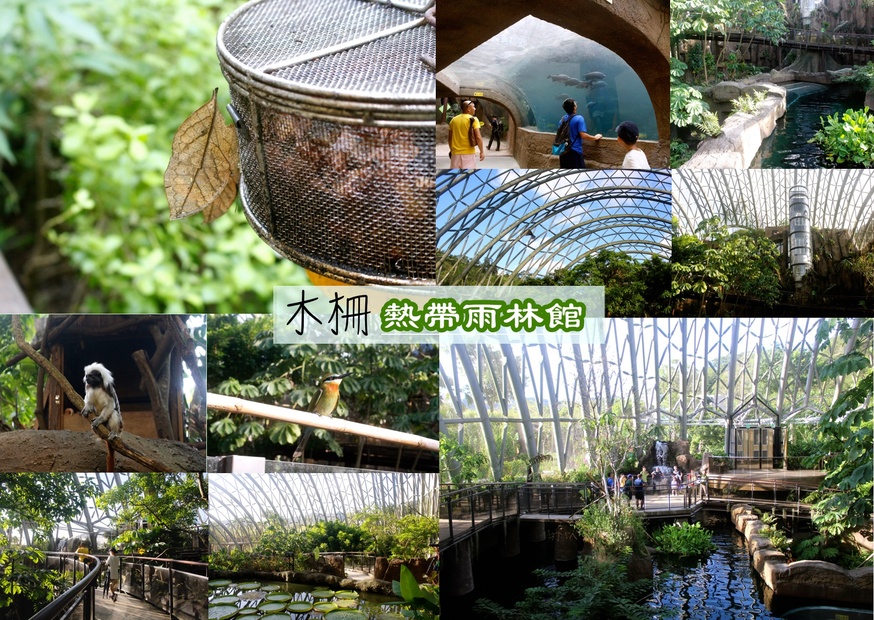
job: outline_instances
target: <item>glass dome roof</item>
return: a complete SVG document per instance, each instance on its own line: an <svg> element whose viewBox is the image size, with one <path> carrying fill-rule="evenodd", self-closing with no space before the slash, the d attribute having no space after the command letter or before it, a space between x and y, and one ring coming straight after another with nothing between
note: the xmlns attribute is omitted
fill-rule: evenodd
<svg viewBox="0 0 874 620"><path fill-rule="evenodd" d="M734 319L606 319L604 344L597 345L564 345L444 346L441 351L441 433L481 445L489 456L496 480L501 478L504 458L515 453L514 431L526 455L551 454L556 468L563 472L583 465L584 422L610 409L642 431L655 425L673 427L680 438L686 438L690 425L727 426L729 418L738 423L760 424L777 416L785 424L813 422L829 407L840 392L855 386L860 374L828 379L821 367L845 353L849 342L863 336L870 338L871 320L849 319L850 336L839 334L834 322L823 319Z"/></svg>
<svg viewBox="0 0 874 620"><path fill-rule="evenodd" d="M393 510L399 517L411 513L437 516L437 474L375 473L319 473L210 475L210 536L212 544L220 546L232 543L247 543L258 540L269 516L276 515L294 527L303 527L327 520L345 521L355 513L370 508Z"/></svg>
<svg viewBox="0 0 874 620"><path fill-rule="evenodd" d="M762 229L769 226L787 225L789 217L789 189L799 185L806 187L809 198L811 223L813 227L827 229L845 229L850 231L857 246L862 248L874 239L874 171L868 170L676 170L674 176L674 200L673 211L682 232L693 232L700 221L718 215L726 225Z"/></svg>
<svg viewBox="0 0 874 620"><path fill-rule="evenodd" d="M509 283L528 275L541 276L561 267L570 268L588 255L606 248L621 250L639 259L651 256L670 257L671 215L671 174L666 171L617 170L607 171L545 170L450 170L437 175L437 212L438 282L445 285L458 284L466 279L470 269L458 269L448 257L465 257L471 267L476 264L496 267L479 284Z"/></svg>

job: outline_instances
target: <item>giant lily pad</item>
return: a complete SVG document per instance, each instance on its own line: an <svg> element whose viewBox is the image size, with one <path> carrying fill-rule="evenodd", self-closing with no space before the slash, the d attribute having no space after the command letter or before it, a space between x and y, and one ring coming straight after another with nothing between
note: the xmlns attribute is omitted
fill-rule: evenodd
<svg viewBox="0 0 874 620"><path fill-rule="evenodd" d="M335 605L339 608L349 609L354 608L358 606L358 599L340 599L335 601L334 600Z"/></svg>
<svg viewBox="0 0 874 620"><path fill-rule="evenodd" d="M239 598L235 595L233 596L226 596L218 597L213 599L209 602L210 606L216 606L234 604L235 606Z"/></svg>
<svg viewBox="0 0 874 620"><path fill-rule="evenodd" d="M340 599L359 599L359 593L354 591L342 590L335 592L335 596Z"/></svg>
<svg viewBox="0 0 874 620"><path fill-rule="evenodd" d="M248 591L242 592L237 596L242 600L259 600L265 598L266 593L260 590L252 590Z"/></svg>
<svg viewBox="0 0 874 620"><path fill-rule="evenodd" d="M274 592L280 589L280 586L273 584L261 587L263 588L260 589L266 592Z"/></svg>
<svg viewBox="0 0 874 620"><path fill-rule="evenodd" d="M368 617L366 613L356 610L350 610L341 609L329 612L325 616L325 620L367 620Z"/></svg>
<svg viewBox="0 0 874 620"><path fill-rule="evenodd" d="M309 593L314 598L319 599L326 598L332 598L335 594L334 590L329 590L316 590Z"/></svg>
<svg viewBox="0 0 874 620"><path fill-rule="evenodd" d="M259 605L258 609L263 612L276 612L286 609L286 602L276 602L268 601Z"/></svg>
<svg viewBox="0 0 874 620"><path fill-rule="evenodd" d="M266 596L267 600L269 601L278 602L276 601L286 602L292 599L294 597L290 594L286 593L276 593Z"/></svg>
<svg viewBox="0 0 874 620"><path fill-rule="evenodd" d="M250 607L244 607L239 610L238 616L243 616L256 615L261 613L258 608Z"/></svg>
<svg viewBox="0 0 874 620"><path fill-rule="evenodd" d="M258 582L247 582L243 583L237 584L237 588L241 590L255 590L260 588L261 584Z"/></svg>
<svg viewBox="0 0 874 620"><path fill-rule="evenodd" d="M215 579L217 580L212 580L208 582L209 588L222 588L227 586L231 584L231 580L225 579Z"/></svg>
<svg viewBox="0 0 874 620"><path fill-rule="evenodd" d="M223 620L234 617L238 613L238 609L236 606L228 605L222 605L214 606L210 605L208 612L208 618L211 620Z"/></svg>
<svg viewBox="0 0 874 620"><path fill-rule="evenodd" d="M327 613L334 610L338 609L337 605L332 602L320 602L313 605L313 610L317 612L323 613Z"/></svg>
<svg viewBox="0 0 874 620"><path fill-rule="evenodd" d="M305 613L310 611L313 609L313 605L306 601L295 601L287 605L287 610L292 613Z"/></svg>
<svg viewBox="0 0 874 620"><path fill-rule="evenodd" d="M260 620L289 620L290 616L286 613L273 613L261 617Z"/></svg>

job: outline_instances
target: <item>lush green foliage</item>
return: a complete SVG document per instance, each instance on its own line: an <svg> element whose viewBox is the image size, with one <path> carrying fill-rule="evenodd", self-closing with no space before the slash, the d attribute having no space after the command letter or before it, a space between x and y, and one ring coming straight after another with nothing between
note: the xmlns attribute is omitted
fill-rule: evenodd
<svg viewBox="0 0 874 620"><path fill-rule="evenodd" d="M670 150L670 167L673 169L678 168L687 162L691 157L694 154L691 148L684 142L677 139L671 141Z"/></svg>
<svg viewBox="0 0 874 620"><path fill-rule="evenodd" d="M719 135L722 131L718 116L716 113L707 111L701 114L699 122L695 123L696 127L706 136L715 137Z"/></svg>
<svg viewBox="0 0 874 620"><path fill-rule="evenodd" d="M208 387L218 392L251 400L305 410L316 392L318 380L326 374L345 372L354 373L342 381L336 415L358 422L431 437L436 436L438 397L437 348L429 345L304 345L292 346L274 344L272 336L272 317L217 316L209 318L210 330L208 353L210 364ZM297 424L265 421L248 416L210 411L208 417L210 454L246 454L273 458L280 455L291 456L291 445L300 437L301 429ZM339 454L340 448L328 431L316 430L309 445L315 447L320 441Z"/></svg>
<svg viewBox="0 0 874 620"><path fill-rule="evenodd" d="M848 110L843 113L836 113L821 120L821 127L809 142L815 142L823 148L826 158L842 167L852 167L869 168L874 167L874 116L866 106L863 110Z"/></svg>
<svg viewBox="0 0 874 620"><path fill-rule="evenodd" d="M181 122L208 99L212 88L225 85L214 50L217 26L239 3L233 0L157 0L147 3L110 4L93 0L62 0L58 2L14 0L0 11L0 49L5 60L0 86L0 159L7 160L0 172L0 192L6 214L16 218L0 235L5 250L15 248L33 255L38 263L57 265L54 269L37 271L31 303L75 310L123 312L155 312L257 310L268 308L274 284L303 284L303 271L279 257L252 232L239 208L207 227L199 218L170 222L162 175L170 157L172 136ZM42 297L49 286L63 290L51 298Z"/></svg>
<svg viewBox="0 0 874 620"><path fill-rule="evenodd" d="M43 606L54 598L56 589L60 588L64 577L56 571L37 567L45 558L44 552L31 548L17 550L13 549L0 549L0 607L3 617L12 620L25 619L30 617ZM5 539L0 533L0 548L5 547Z"/></svg>
<svg viewBox="0 0 874 620"><path fill-rule="evenodd" d="M181 550L191 549L196 539L203 534L203 526L199 522L199 512L208 509L208 495L207 482L203 474L131 474L126 481L112 488L96 499L96 504L103 509L114 506L117 512L113 523L121 532L112 545L128 552L151 556L172 557ZM138 525L145 522L149 526L144 528Z"/></svg>
<svg viewBox="0 0 874 620"><path fill-rule="evenodd" d="M781 297L781 286L779 256L776 245L757 231L741 231L729 233L726 225L721 223L717 216L705 220L699 224L694 235L685 234L673 236L672 270L674 275L672 286L673 295L700 295L702 310L707 296L711 295L723 299L728 292L757 298L771 306Z"/></svg>
<svg viewBox="0 0 874 620"><path fill-rule="evenodd" d="M467 444L462 444L452 437L447 435L440 435L440 459L442 472L447 472L454 484L461 485L468 484L487 477L488 456L476 451Z"/></svg>
<svg viewBox="0 0 874 620"><path fill-rule="evenodd" d="M704 113L709 112L709 106L703 101L701 91L682 81L687 68L686 64L672 56L670 67L670 122L677 127L683 127L701 122Z"/></svg>
<svg viewBox="0 0 874 620"><path fill-rule="evenodd" d="M400 581L392 581L393 592L405 600L400 603L388 603L392 605L400 605L406 609L401 613L405 617L423 620L439 620L440 607L439 598L439 587L433 584L425 585L418 584L414 576L407 566L401 564L400 571Z"/></svg>
<svg viewBox="0 0 874 620"><path fill-rule="evenodd" d="M695 557L704 555L712 551L716 548L712 541L711 533L701 527L700 523L691 524L686 521L665 526L654 532L653 537L660 552L681 557Z"/></svg>
<svg viewBox="0 0 874 620"><path fill-rule="evenodd" d="M771 513L760 513L760 520L766 525L759 532L768 538L774 548L786 554L790 549L792 544L792 539L788 538L779 525L777 517Z"/></svg>
<svg viewBox="0 0 874 620"><path fill-rule="evenodd" d="M764 101L767 93L762 89L751 94L742 95L732 101L732 107L735 112L750 114L755 114L755 113Z"/></svg>
<svg viewBox="0 0 874 620"><path fill-rule="evenodd" d="M869 62L863 66L855 66L849 75L843 75L836 78L837 82L851 83L857 86L860 90L867 91L874 88L874 62Z"/></svg>
<svg viewBox="0 0 874 620"><path fill-rule="evenodd" d="M0 427L8 427L14 429L33 428L36 410L36 390L38 371L36 364L28 357L11 366L0 365ZM0 320L0 359L4 362L16 356L20 351L14 340L11 327L12 321L11 315L1 315ZM30 341L34 333L34 316L21 316L23 332L26 340Z"/></svg>
<svg viewBox="0 0 874 620"><path fill-rule="evenodd" d="M855 385L848 387L849 379L845 379L845 387L829 410L824 413L819 422L819 442L813 447L817 450L803 462L808 467L824 462L827 474L820 487L808 500L815 502L812 508L812 521L824 537L840 539L859 529L870 527L870 516L874 508L872 497L874 490L874 456L872 450L874 430L874 406L871 402L871 395L874 390L874 372L871 365L874 319L862 319L853 349L820 370L820 378L834 378L855 375ZM847 320L825 320L816 336L820 343L825 343L831 338L839 338L845 342L851 342L853 327Z"/></svg>
<svg viewBox="0 0 874 620"><path fill-rule="evenodd" d="M643 553L646 534L641 518L631 507L621 502L616 502L612 508L605 502L597 502L586 507L578 520L574 523L574 527L587 542L591 543L596 554L602 557L617 559L631 552Z"/></svg>
<svg viewBox="0 0 874 620"><path fill-rule="evenodd" d="M644 620L652 617L652 611L645 602L653 590L651 580L628 581L626 566L621 562L601 562L590 556L584 556L577 570L566 572L536 570L535 574L546 583L547 579L551 584L526 589L524 599L509 609L487 599L479 599L473 607L477 617L492 618L499 620L553 620L557 618L595 618L607 620Z"/></svg>
<svg viewBox="0 0 874 620"><path fill-rule="evenodd" d="M644 261L637 261L625 252L604 249L593 255L587 256L573 267L558 269L546 276L529 278L519 281L519 285L586 286L605 286L605 315L612 317L647 316L662 316L669 312L670 267L668 263L655 255Z"/></svg>

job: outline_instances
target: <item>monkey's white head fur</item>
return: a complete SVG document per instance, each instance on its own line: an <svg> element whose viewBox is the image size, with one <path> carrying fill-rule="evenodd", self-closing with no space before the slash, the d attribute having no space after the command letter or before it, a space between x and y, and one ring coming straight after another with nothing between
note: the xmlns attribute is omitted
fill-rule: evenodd
<svg viewBox="0 0 874 620"><path fill-rule="evenodd" d="M104 366L100 363L93 363L86 366L84 370L85 372L84 382L88 385L93 387L97 387L96 381L94 381L99 373L101 383L101 387L106 388L114 384L113 374ZM90 383L89 381L89 376L93 377Z"/></svg>

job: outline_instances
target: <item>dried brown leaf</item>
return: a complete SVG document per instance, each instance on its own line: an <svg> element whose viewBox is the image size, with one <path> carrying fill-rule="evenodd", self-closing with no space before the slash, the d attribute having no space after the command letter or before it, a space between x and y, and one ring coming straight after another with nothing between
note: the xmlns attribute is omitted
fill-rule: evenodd
<svg viewBox="0 0 874 620"><path fill-rule="evenodd" d="M210 222L226 212L236 197L239 178L239 158L237 138L233 128L225 124L216 102L217 89L215 89L210 100L186 119L178 129L173 141L171 159L165 173L165 191L170 207L170 219L179 219L203 211L205 221Z"/></svg>

